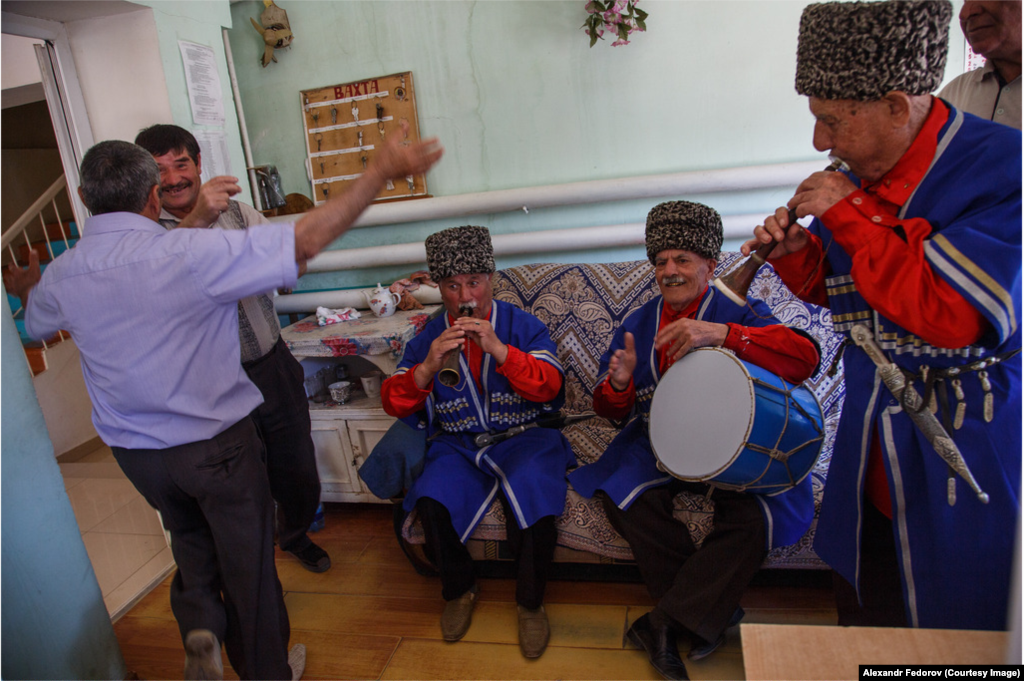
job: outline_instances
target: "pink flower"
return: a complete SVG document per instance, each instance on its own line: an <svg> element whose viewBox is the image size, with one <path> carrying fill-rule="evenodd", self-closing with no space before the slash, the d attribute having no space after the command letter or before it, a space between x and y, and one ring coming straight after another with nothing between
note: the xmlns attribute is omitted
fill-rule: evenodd
<svg viewBox="0 0 1024 681"><path fill-rule="evenodd" d="M627 0L616 0L612 10L618 13L621 13L627 9Z"/></svg>
<svg viewBox="0 0 1024 681"><path fill-rule="evenodd" d="M619 39L612 43L612 47L613 47L630 44L628 40Z"/></svg>
<svg viewBox="0 0 1024 681"><path fill-rule="evenodd" d="M323 344L331 349L332 355L336 357L350 355L357 355L359 350L355 342L350 339L334 338L323 339Z"/></svg>

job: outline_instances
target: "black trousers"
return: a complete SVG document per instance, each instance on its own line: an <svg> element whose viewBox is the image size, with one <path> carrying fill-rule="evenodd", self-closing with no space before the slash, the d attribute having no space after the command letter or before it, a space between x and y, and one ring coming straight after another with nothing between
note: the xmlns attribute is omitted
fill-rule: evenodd
<svg viewBox="0 0 1024 681"><path fill-rule="evenodd" d="M252 420L247 417L214 438L165 449L111 449L122 470L148 502L161 513L163 525L171 533L171 549L178 568L170 589L171 606L183 639L192 629L209 629L223 642L232 667L241 679L291 679L287 656L290 626L274 561L273 532L273 507L262 457L262 445Z"/></svg>
<svg viewBox="0 0 1024 681"><path fill-rule="evenodd" d="M691 632L708 641L714 641L725 630L747 587L766 556L764 518L753 495L715 488L712 493L714 504L714 528L698 549L693 542L687 526L672 517L673 498L683 489L704 495L709 488L704 484L673 480L669 484L653 488L641 494L627 510L621 510L606 496L602 495L603 504L611 524L629 543L648 589L660 609Z"/></svg>
<svg viewBox="0 0 1024 681"><path fill-rule="evenodd" d="M278 506L277 523L277 544L284 550L300 550L309 545L308 530L314 519L320 500L320 483L316 466L314 445L310 433L311 428L307 400L303 384L303 369L288 349L283 339L279 338L275 347L260 359L242 364L248 376L261 392L265 402L251 413L265 446L267 471L272 495Z"/></svg>
<svg viewBox="0 0 1024 681"><path fill-rule="evenodd" d="M557 539L555 516L545 516L526 529L520 529L503 492L498 494L505 512L507 539L517 564L516 603L532 610L541 606ZM442 581L442 595L445 600L452 600L459 597L472 587L475 582L473 562L468 550L455 531L447 508L436 500L425 497L418 500L416 506L425 534L427 554L438 570Z"/></svg>
<svg viewBox="0 0 1024 681"><path fill-rule="evenodd" d="M843 626L908 627L902 584L893 531L892 521L865 498L863 502L864 510L861 543L860 578L860 600L855 587L837 573L833 572L833 585L838 614L838 625Z"/></svg>

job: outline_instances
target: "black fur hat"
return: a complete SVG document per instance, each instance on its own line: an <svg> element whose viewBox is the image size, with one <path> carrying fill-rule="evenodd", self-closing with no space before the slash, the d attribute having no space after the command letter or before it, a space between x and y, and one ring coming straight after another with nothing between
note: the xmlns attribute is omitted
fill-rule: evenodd
<svg viewBox="0 0 1024 681"><path fill-rule="evenodd" d="M721 217L714 209L699 203L684 201L668 201L660 204L651 209L647 217L645 236L646 247L649 260L653 264L658 253L664 250L687 250L709 259L718 259L723 242L723 227Z"/></svg>
<svg viewBox="0 0 1024 681"><path fill-rule="evenodd" d="M927 95L940 85L945 70L952 5L948 0L887 0L879 2L835 2L811 4L804 9L799 30L795 87L799 94L828 100L845 99L864 101L877 101L890 91L901 91L911 95Z"/></svg>
<svg viewBox="0 0 1024 681"><path fill-rule="evenodd" d="M495 268L491 238L488 228L477 226L462 226L444 230L428 236L425 242L428 268L433 281L439 283L446 278L462 274L493 273Z"/></svg>

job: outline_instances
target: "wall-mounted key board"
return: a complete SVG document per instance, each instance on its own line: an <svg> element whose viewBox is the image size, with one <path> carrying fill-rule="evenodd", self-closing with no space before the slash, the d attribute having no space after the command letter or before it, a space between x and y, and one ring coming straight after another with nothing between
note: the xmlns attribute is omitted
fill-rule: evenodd
<svg viewBox="0 0 1024 681"><path fill-rule="evenodd" d="M319 204L343 192L347 185L359 177L378 152L388 135L402 135L401 122L408 122L408 139L419 140L419 133L412 73L406 72L386 76L308 90L300 92L307 148L308 170L312 184L314 203ZM424 174L390 182L377 197L378 201L428 196Z"/></svg>

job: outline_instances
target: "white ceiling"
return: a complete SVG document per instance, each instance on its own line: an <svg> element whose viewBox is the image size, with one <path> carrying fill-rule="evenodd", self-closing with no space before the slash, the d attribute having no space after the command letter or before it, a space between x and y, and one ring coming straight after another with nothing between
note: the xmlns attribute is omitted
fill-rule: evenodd
<svg viewBox="0 0 1024 681"><path fill-rule="evenodd" d="M54 21L66 22L138 11L145 7L121 0L77 0L73 2L62 0L1 0L0 9L4 12Z"/></svg>

